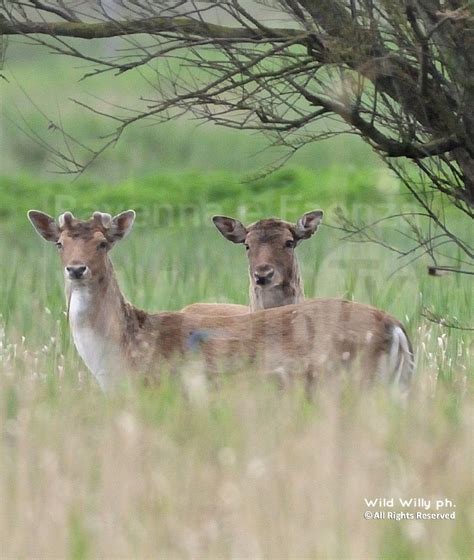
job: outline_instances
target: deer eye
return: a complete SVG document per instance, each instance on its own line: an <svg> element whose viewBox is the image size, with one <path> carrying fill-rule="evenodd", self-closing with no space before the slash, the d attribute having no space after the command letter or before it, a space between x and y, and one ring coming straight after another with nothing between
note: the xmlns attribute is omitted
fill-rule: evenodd
<svg viewBox="0 0 474 560"><path fill-rule="evenodd" d="M249 249L249 245L248 244L244 244L246 251L250 250Z"/></svg>
<svg viewBox="0 0 474 560"><path fill-rule="evenodd" d="M56 246L58 250L60 250L64 247L63 246L62 242L59 241L55 243Z"/></svg>
<svg viewBox="0 0 474 560"><path fill-rule="evenodd" d="M295 241L293 240L287 240L285 243L285 247L290 248L294 248L295 246Z"/></svg>
<svg viewBox="0 0 474 560"><path fill-rule="evenodd" d="M97 246L97 249L106 249L108 246L108 242L104 240L104 241L99 242Z"/></svg>

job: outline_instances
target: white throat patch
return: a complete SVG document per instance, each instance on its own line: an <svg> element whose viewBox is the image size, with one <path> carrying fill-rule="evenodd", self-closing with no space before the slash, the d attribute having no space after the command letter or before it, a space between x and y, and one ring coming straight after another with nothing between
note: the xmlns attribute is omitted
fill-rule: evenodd
<svg viewBox="0 0 474 560"><path fill-rule="evenodd" d="M94 301L89 286L71 286L69 305L69 319L74 343L78 352L85 364L94 376L103 390L109 389L120 376L123 368L123 362L118 344L112 339L104 328L103 321L98 319L97 311L94 307Z"/></svg>

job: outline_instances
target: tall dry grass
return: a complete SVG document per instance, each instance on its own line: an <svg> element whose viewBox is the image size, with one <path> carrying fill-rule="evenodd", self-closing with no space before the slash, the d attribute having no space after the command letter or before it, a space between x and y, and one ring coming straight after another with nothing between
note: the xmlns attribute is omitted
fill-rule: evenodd
<svg viewBox="0 0 474 560"><path fill-rule="evenodd" d="M48 356L31 354L22 344L2 349L1 405L0 536L2 557L25 558L37 557L276 558L468 558L471 551L469 531L472 524L472 433L473 403L462 382L448 390L438 387L434 395L436 368L420 370L408 406L402 407L379 386L361 393L348 383L321 387L311 405L298 385L284 393L252 376L224 378L218 389L209 389L201 400L187 398L181 379L166 378L157 391L130 385L109 398L101 394L87 376L66 375L60 363L43 378L39 373ZM363 513L369 509L363 499L375 497L449 499L455 503L456 520L364 520Z"/></svg>

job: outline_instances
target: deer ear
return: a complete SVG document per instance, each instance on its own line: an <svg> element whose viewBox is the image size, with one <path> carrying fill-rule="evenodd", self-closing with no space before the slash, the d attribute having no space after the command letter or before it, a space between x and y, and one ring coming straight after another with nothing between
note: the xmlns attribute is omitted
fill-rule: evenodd
<svg viewBox="0 0 474 560"><path fill-rule="evenodd" d="M322 220L323 216L323 210L315 210L310 212L306 213L300 218L298 220L296 224L296 235L298 240L307 239L311 237L317 230Z"/></svg>
<svg viewBox="0 0 474 560"><path fill-rule="evenodd" d="M119 214L112 219L108 228L108 237L113 241L118 241L124 238L131 230L135 220L136 214L134 210L129 210Z"/></svg>
<svg viewBox="0 0 474 560"><path fill-rule="evenodd" d="M59 228L54 219L50 216L42 212L34 210L30 210L27 214L29 220L39 235L40 235L46 240L50 242L57 242L59 238L60 232Z"/></svg>
<svg viewBox="0 0 474 560"><path fill-rule="evenodd" d="M214 224L223 236L230 241L237 243L244 243L245 239L247 235L247 231L241 222L233 218L228 217L224 216L214 216L212 219Z"/></svg>

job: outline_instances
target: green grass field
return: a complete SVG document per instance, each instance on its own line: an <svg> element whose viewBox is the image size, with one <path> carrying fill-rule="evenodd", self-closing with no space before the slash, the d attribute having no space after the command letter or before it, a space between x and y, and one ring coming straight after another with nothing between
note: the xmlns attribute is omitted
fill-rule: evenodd
<svg viewBox="0 0 474 560"><path fill-rule="evenodd" d="M472 280L461 276L428 277L424 258L410 264L378 246L347 243L333 226L338 206L356 218L375 219L411 206L403 190L357 139L340 138L309 150L284 169L264 179L252 176L273 158L254 154L264 146L259 138L206 128L196 129L186 122L155 129L138 129L77 182L47 174L48 152L18 132L19 115L43 134L53 134L19 89L20 82L40 106L53 111L83 136L99 131L99 125L65 102L71 91L85 93L72 80L73 70L52 60L41 75L33 71L38 59L29 60L27 46L13 51L11 65L7 67L1 135L2 171L0 185L0 558L143 558L182 559L264 558L442 560L471 558L473 546L473 343L472 332L440 327L421 317L425 306L472 327ZM307 297L329 296L350 298L381 307L404 321L414 344L417 362L411 398L404 408L379 386L361 391L347 381L338 387L322 385L311 404L298 384L283 393L254 373L223 376L217 388L193 385L193 371L185 369L172 378L164 374L159 388L124 387L108 397L101 393L75 351L66 321L61 268L55 248L38 238L25 216L30 207L56 215L67 209L86 219L93 210L116 212L133 207L138 213L134 231L112 254L122 288L130 302L149 310L175 310L195 301L247 302L247 275L244 248L226 242L210 223L210 215L224 212L248 222L273 214L293 221L308 209L323 208L326 220L317 235L298 248ZM455 512L455 520L364 519L364 512L417 512L423 508L401 508L397 498L433 500L429 512ZM385 240L406 244L405 231L388 224L382 231ZM394 507L368 507L364 499L394 498ZM114 94L130 93L132 78L125 78ZM461 221L455 226L466 233L471 225ZM451 500L437 511L434 500Z"/></svg>

